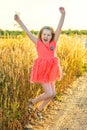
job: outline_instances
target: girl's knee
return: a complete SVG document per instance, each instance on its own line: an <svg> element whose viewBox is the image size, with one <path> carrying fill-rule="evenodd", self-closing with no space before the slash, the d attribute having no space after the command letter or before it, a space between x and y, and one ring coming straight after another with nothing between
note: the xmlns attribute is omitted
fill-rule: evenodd
<svg viewBox="0 0 87 130"><path fill-rule="evenodd" d="M51 92L47 94L48 96L48 98L55 97L56 96L56 92Z"/></svg>
<svg viewBox="0 0 87 130"><path fill-rule="evenodd" d="M47 94L49 99L50 98L54 95L52 94L54 93L50 92Z"/></svg>

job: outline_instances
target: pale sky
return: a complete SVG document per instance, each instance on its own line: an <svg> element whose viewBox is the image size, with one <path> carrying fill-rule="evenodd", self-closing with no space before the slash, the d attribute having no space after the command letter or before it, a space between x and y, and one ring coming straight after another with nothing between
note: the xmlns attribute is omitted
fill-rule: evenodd
<svg viewBox="0 0 87 130"><path fill-rule="evenodd" d="M87 14L86 16L87 10L87 4L86 2L87 0L0 0L0 29L6 30L14 30L18 27L13 25L17 23L14 20L14 14L18 12L21 19L28 28L30 30L32 29L37 30L41 30L39 29L46 25L52 26L55 30L57 26L59 21L60 16L59 7L62 6L64 7L66 11L66 15L63 27L62 29L73 29L71 30L78 29L86 29L87 31Z"/></svg>

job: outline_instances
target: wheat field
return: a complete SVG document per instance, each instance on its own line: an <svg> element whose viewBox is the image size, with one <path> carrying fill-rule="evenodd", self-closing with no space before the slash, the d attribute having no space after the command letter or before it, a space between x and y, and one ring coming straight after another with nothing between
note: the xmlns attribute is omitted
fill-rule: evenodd
<svg viewBox="0 0 87 130"><path fill-rule="evenodd" d="M18 130L22 130L22 128L25 124L27 119L29 119L27 109L27 102L29 98L32 98L39 95L42 91L40 85L41 84L30 84L29 80L30 78L30 74L33 62L37 55L34 44L26 37L24 38L20 37L22 38L17 38L11 39L13 38L4 39L0 39L0 127L4 130L16 130L18 127ZM57 47L56 51L57 55L60 59L61 64L63 72L63 77L61 81L56 81L56 92L57 90L56 101L58 98L58 96L62 94L77 77L82 75L83 74L87 71L87 50L85 46L86 41L87 37L83 35L81 36L75 35L69 36L65 35L61 35L57 45Z"/></svg>

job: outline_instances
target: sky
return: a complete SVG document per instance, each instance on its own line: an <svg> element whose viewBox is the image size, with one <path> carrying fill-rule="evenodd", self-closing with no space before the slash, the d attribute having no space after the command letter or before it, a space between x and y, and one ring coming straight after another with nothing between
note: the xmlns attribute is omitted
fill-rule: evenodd
<svg viewBox="0 0 87 130"><path fill-rule="evenodd" d="M60 16L59 7L62 6L65 8L66 13L65 20L63 25L62 30L72 29L73 30L77 29L79 30L83 29L87 30L87 14L86 16L87 10L87 6L86 2L87 0L0 0L0 29L7 30L20 30L20 26L18 25L16 21L14 21L14 14L16 13L20 16L21 20L22 20L29 30L40 30L43 26L47 25L48 26L52 26L55 30L57 26L61 15Z"/></svg>

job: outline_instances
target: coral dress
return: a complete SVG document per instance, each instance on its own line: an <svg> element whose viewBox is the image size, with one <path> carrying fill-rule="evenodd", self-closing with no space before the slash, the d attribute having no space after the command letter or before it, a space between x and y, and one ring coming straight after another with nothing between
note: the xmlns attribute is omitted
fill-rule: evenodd
<svg viewBox="0 0 87 130"><path fill-rule="evenodd" d="M38 40L36 48L38 56L38 57L34 62L32 69L31 74L30 82L45 83L52 82L56 80L60 80L62 76L62 72L60 64L59 58L55 57L54 55L55 53L56 43L57 42L53 41L47 44L44 43L40 40Z"/></svg>

